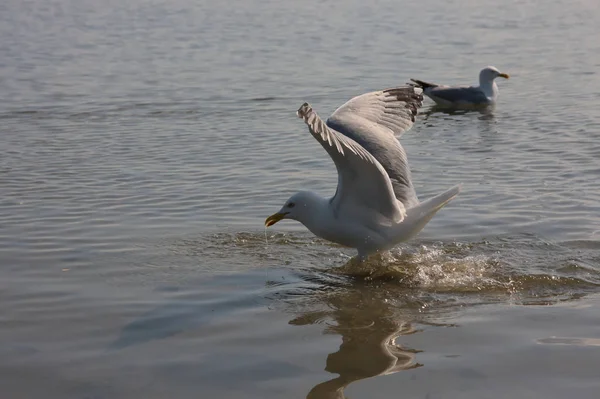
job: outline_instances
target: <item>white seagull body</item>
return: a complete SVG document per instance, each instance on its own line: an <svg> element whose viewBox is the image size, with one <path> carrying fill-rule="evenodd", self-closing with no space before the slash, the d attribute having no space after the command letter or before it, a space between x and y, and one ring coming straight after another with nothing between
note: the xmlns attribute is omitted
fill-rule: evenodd
<svg viewBox="0 0 600 399"><path fill-rule="evenodd" d="M335 111L326 123L316 114L308 103L303 104L296 113L307 125L312 136L319 142L332 158L338 173L338 188L333 198L324 198L312 192L300 192L292 196L279 211L266 219L265 226L270 226L285 218L299 221L313 233L321 238L358 250L359 258L364 259L371 253L390 249L397 244L417 235L436 213L459 193L461 186L456 186L441 194L423 202L419 202L412 183L405 151L396 137L412 127L418 109L422 104L422 90L411 85L369 93L353 98Z"/></svg>
<svg viewBox="0 0 600 399"><path fill-rule="evenodd" d="M449 86L426 82L421 80L411 79L417 86L423 89L424 94L441 106L450 107L458 107L481 106L495 104L498 98L499 92L495 79L498 77L509 79L509 75L501 72L496 68L492 66L488 66L480 71L479 78L479 86Z"/></svg>

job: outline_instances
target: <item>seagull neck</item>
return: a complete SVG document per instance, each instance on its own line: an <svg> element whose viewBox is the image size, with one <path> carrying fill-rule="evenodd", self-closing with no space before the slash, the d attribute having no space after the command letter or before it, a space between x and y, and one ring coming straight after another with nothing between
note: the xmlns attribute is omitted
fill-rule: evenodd
<svg viewBox="0 0 600 399"><path fill-rule="evenodd" d="M302 218L301 223L314 234L322 238L326 238L329 235L326 226L331 226L335 218L334 217L332 208L329 199L314 195L310 201L310 211L305 213Z"/></svg>
<svg viewBox="0 0 600 399"><path fill-rule="evenodd" d="M496 84L494 79L480 79L480 84L479 86L482 92L488 97L496 97L498 92L498 88Z"/></svg>

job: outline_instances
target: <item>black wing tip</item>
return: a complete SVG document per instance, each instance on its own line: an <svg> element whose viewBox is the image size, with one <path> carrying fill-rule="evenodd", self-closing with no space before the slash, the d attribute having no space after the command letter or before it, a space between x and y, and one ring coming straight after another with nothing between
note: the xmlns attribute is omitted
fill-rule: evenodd
<svg viewBox="0 0 600 399"><path fill-rule="evenodd" d="M420 87L417 87L412 85L404 86L393 88L383 90L384 93L396 97L396 99L400 101L411 102L419 101L423 99L422 91ZM420 92L417 92L416 89L419 89Z"/></svg>
<svg viewBox="0 0 600 399"><path fill-rule="evenodd" d="M405 107L411 111L411 121L415 122L418 110L422 105L424 99L421 88L413 85L410 85L387 89L383 91L386 95L395 96L397 100L405 103ZM417 92L416 89L419 89L420 92Z"/></svg>
<svg viewBox="0 0 600 399"><path fill-rule="evenodd" d="M296 115L300 118L305 118L312 112L312 108L310 104L308 102L304 102L301 107L297 110Z"/></svg>
<svg viewBox="0 0 600 399"><path fill-rule="evenodd" d="M429 88L433 88L438 86L437 84L431 83L416 79L411 78L412 83L413 81L415 86L424 89Z"/></svg>

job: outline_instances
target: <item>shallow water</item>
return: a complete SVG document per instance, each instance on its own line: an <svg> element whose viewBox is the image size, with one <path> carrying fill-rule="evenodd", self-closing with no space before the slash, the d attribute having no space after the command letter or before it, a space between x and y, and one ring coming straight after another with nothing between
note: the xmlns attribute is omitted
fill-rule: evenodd
<svg viewBox="0 0 600 399"><path fill-rule="evenodd" d="M436 398L595 397L598 389L600 274L600 108L600 43L597 39L597 2L531 1L485 2L439 1L404 4L395 1L355 2L202 2L33 0L4 2L0 6L0 395L12 398L143 398L186 397L303 398L379 397ZM424 199L462 182L463 192L430 222L418 238L358 267L351 262L353 252L315 238L298 224L283 221L265 233L262 222L295 191L308 188L330 196L336 185L335 167L293 113L306 100L324 117L352 96L419 78L444 83L474 83L480 67L492 64L512 77L500 83L500 102L492 111L443 113L426 102L414 127L402 137L419 197Z"/></svg>

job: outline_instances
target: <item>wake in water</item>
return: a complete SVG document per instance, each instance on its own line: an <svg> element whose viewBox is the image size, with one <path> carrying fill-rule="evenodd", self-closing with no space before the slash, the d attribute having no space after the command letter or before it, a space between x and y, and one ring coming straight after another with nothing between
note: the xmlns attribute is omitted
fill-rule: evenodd
<svg viewBox="0 0 600 399"><path fill-rule="evenodd" d="M553 244L533 235L522 235L497 238L493 240L467 243L412 242L385 253L372 256L365 262L358 263L346 249L329 243L304 233L277 233L264 235L249 232L245 233L221 233L177 243L177 251L203 258L202 266L216 271L226 265L240 271L262 268L282 268L288 270L304 271L305 278L323 278L322 284L327 286L329 280L346 280L350 282L384 283L402 288L417 289L436 293L501 294L526 300L539 301L573 297L597 291L600 284L600 255L597 250L597 245L574 243Z"/></svg>
<svg viewBox="0 0 600 399"><path fill-rule="evenodd" d="M529 235L502 237L493 240L467 243L414 242L384 254L373 256L366 263L357 264L343 248L326 243L307 234L268 234L268 250L265 252L265 237L258 233L219 233L165 243L170 249L166 258L152 257L154 262L167 262L174 266L160 274L160 282L168 281L179 289L165 295L172 299L166 305L157 307L125 327L111 348L119 349L133 344L170 336L203 324L218 314L256 306L260 303L295 314L290 324L324 324L326 332L338 333L350 337L358 330L370 330L369 334L357 333L361 337L376 337L372 347L386 349L382 355L382 370L392 370L386 359L399 359L395 365L416 366L414 358L404 349L398 351L393 337L411 333L408 323L450 325L452 313L465 307L493 303L550 304L577 299L600 290L600 254L597 243L579 242L553 244ZM266 284L262 272L268 272Z"/></svg>

